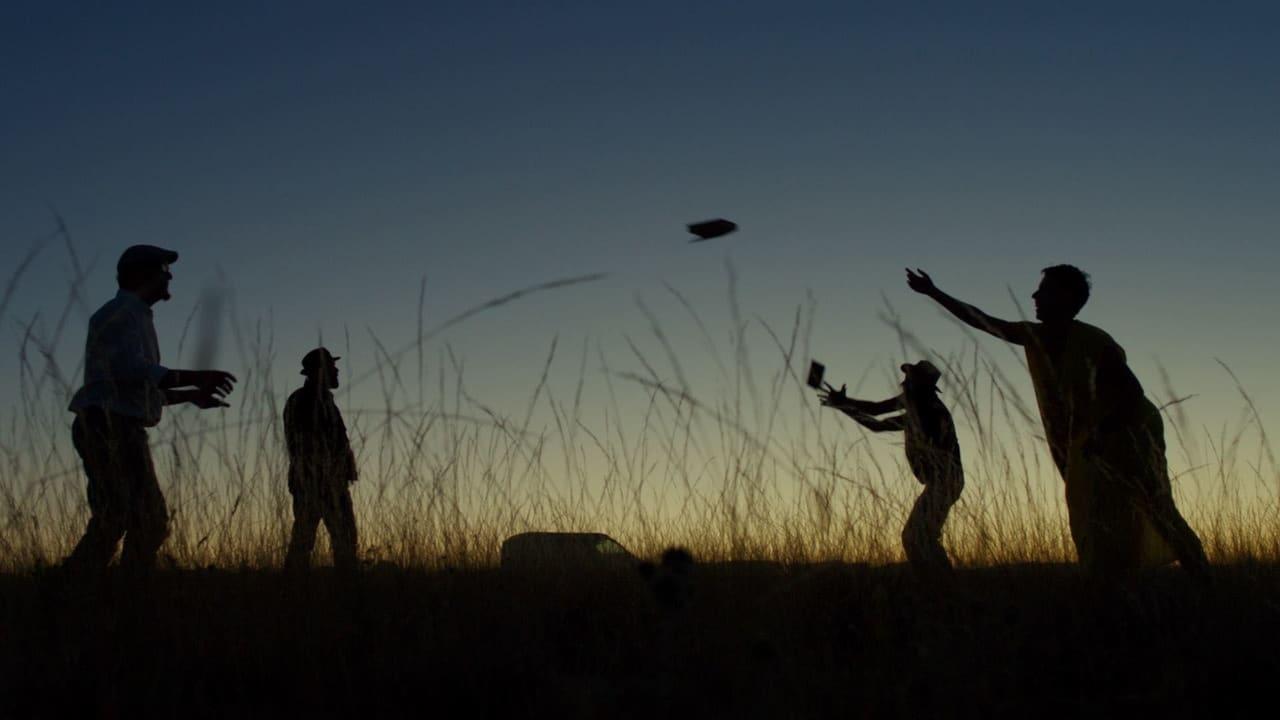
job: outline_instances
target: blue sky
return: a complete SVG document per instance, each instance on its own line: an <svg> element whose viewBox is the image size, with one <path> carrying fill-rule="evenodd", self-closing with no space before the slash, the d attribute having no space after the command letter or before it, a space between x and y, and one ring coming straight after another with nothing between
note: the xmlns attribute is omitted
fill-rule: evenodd
<svg viewBox="0 0 1280 720"><path fill-rule="evenodd" d="M783 327L810 290L819 302L813 348L840 377L876 367L868 394L889 392L888 369L901 358L892 332L876 318L886 296L925 342L945 352L963 348L963 337L901 279L903 265L926 267L942 287L997 314L1014 315L1010 289L1027 305L1041 266L1071 261L1093 274L1096 296L1082 317L1113 332L1151 390L1157 361L1169 368L1180 391L1197 393L1192 415L1209 427L1235 419L1241 403L1214 358L1232 365L1268 417L1280 412L1272 370L1280 353L1273 329L1280 150L1278 11L1267 4L1179 3L1138 4L920 3L437 3L192 5L9 3L0 12L0 158L0 266L11 268L53 227L50 207L65 217L82 258L97 261L85 293L91 304L111 296L114 258L129 243L154 243L179 249L174 300L158 311L162 345L172 364L177 335L200 290L222 273L245 323L268 317L275 336L280 387L296 382L296 361L321 335L331 344L348 329L359 345L372 331L394 348L414 338L419 281L426 276L427 326L516 288L583 273L610 272L604 281L532 297L475 318L440 337L466 358L479 397L519 414L553 336L572 348L589 339L626 361L625 336L645 337L648 325L633 299L647 297L677 346L697 356L702 341L662 287L670 282L719 324L727 316L725 260L733 261L747 310ZM0 327L16 349L19 321L57 316L70 277L65 251L48 247L21 280ZM741 232L710 244L686 245L683 224L719 215L739 221ZM0 401L15 402L16 352L0 354ZM74 366L84 315L76 315L59 355ZM356 375L372 366L372 350L358 346L349 359ZM689 360L695 383L711 364ZM235 369L225 342L219 360Z"/></svg>

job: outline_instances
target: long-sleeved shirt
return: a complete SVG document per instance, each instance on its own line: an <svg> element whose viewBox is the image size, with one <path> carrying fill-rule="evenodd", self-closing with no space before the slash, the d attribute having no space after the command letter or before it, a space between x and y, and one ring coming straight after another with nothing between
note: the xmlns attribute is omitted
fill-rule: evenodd
<svg viewBox="0 0 1280 720"><path fill-rule="evenodd" d="M310 489L320 482L356 482L357 473L354 456L350 446L346 428L331 391L309 382L291 394L286 403L283 414L286 443L290 459L289 480L290 489L295 492Z"/></svg>
<svg viewBox="0 0 1280 720"><path fill-rule="evenodd" d="M963 463L954 422L944 403L932 393L927 392L904 400L906 419L904 430L905 450L909 465L919 481L924 484L947 484L963 487Z"/></svg>
<svg viewBox="0 0 1280 720"><path fill-rule="evenodd" d="M943 485L957 489L962 488L964 483L963 465L954 421L944 403L931 390L915 393L905 392L888 400L876 402L847 398L837 406L863 426L878 432L903 431L906 457L914 476L924 485ZM898 411L904 412L881 420L872 416Z"/></svg>
<svg viewBox="0 0 1280 720"><path fill-rule="evenodd" d="M147 426L158 424L166 398L158 383L169 370L160 363L160 353L151 308L134 293L122 290L91 316L85 349L84 384L72 397L69 410L79 412L91 407L98 407L109 412L139 419Z"/></svg>

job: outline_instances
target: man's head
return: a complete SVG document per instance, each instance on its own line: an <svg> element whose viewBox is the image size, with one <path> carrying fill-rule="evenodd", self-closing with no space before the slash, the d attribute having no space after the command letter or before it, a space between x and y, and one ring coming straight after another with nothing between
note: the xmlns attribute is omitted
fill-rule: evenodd
<svg viewBox="0 0 1280 720"><path fill-rule="evenodd" d="M303 357L301 374L307 377L308 381L314 382L331 389L335 389L339 386L338 375L338 368L336 362L341 358L333 356L325 347L319 347L309 352Z"/></svg>
<svg viewBox="0 0 1280 720"><path fill-rule="evenodd" d="M119 288L133 293L150 305L162 300L170 300L169 283L172 277L168 266L178 260L178 253L151 245L135 245L126 249L119 258L117 265L117 280Z"/></svg>
<svg viewBox="0 0 1280 720"><path fill-rule="evenodd" d="M1059 322L1073 320L1087 302L1090 294L1090 281L1088 275L1075 266L1069 265L1055 265L1044 269L1039 287L1032 296L1035 303L1036 318L1042 322Z"/></svg>
<svg viewBox="0 0 1280 720"><path fill-rule="evenodd" d="M930 361L922 360L916 363L905 363L899 367L905 375L901 386L908 391L914 391L927 390L936 391L937 384L942 374Z"/></svg>

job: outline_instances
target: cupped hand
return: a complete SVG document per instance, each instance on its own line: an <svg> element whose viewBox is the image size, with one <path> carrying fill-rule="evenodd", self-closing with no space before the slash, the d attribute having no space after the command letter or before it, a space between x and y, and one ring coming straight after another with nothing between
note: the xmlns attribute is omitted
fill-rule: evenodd
<svg viewBox="0 0 1280 720"><path fill-rule="evenodd" d="M190 378L191 384L207 394L225 395L231 392L237 379L231 373L219 370L200 370L192 372Z"/></svg>
<svg viewBox="0 0 1280 720"><path fill-rule="evenodd" d="M225 402L222 395L215 391L207 391L203 389L197 389L191 398L189 402L202 409L208 409L229 407L229 404Z"/></svg>
<svg viewBox="0 0 1280 720"><path fill-rule="evenodd" d="M914 271L907 267L907 285L914 291L926 295L930 295L938 290L932 279L926 272L918 268Z"/></svg>

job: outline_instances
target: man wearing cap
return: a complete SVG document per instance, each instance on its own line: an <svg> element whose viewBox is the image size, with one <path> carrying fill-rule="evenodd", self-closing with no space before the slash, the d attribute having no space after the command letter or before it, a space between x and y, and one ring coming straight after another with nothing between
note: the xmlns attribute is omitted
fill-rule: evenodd
<svg viewBox="0 0 1280 720"><path fill-rule="evenodd" d="M154 566L156 555L168 532L168 510L155 473L145 429L160 422L163 406L187 402L203 409L228 406L223 398L232 390L235 377L220 370L175 370L162 366L151 306L169 298L170 265L178 260L177 252L148 245L134 245L125 250L117 262L118 293L91 316L85 349L84 384L74 395L68 408L77 415L72 426L73 444L82 459L88 480L88 499L91 515L85 533L63 565L76 575L104 571L124 537L121 567L132 575L144 574Z"/></svg>
<svg viewBox="0 0 1280 720"><path fill-rule="evenodd" d="M283 414L286 442L290 460L288 487L293 499L294 522L285 563L286 570L297 571L308 569L319 523L323 521L328 531L336 569L347 571L355 570L357 563L357 532L349 485L358 479L355 461L343 419L331 391L339 386L337 360L327 349L321 347L307 353L302 360L304 385L289 396Z"/></svg>
<svg viewBox="0 0 1280 720"><path fill-rule="evenodd" d="M1123 348L1103 330L1075 319L1090 298L1090 280L1082 270L1068 264L1045 268L1033 297L1037 322L1016 322L996 318L939 290L927 273L907 270L908 287L935 300L963 322L1003 340L1023 346L1052 459L1064 480L1071 533L1081 563L1094 577L1109 583L1128 580L1140 567L1167 564L1174 559L1198 581L1209 583L1209 564L1199 538L1175 506L1168 473L1162 417L1129 367Z"/></svg>
<svg viewBox="0 0 1280 720"><path fill-rule="evenodd" d="M876 432L903 432L906 456L911 470L925 489L916 500L902 534L904 550L913 568L926 578L936 579L950 575L952 565L941 543L942 529L951 508L959 498L964 486L964 474L955 426L949 411L937 396L937 383L941 376L940 371L928 360L900 366L904 374L901 393L885 401L873 402L847 398L844 387L822 391L821 404L840 410L866 428ZM900 413L883 419L873 417L892 412Z"/></svg>

